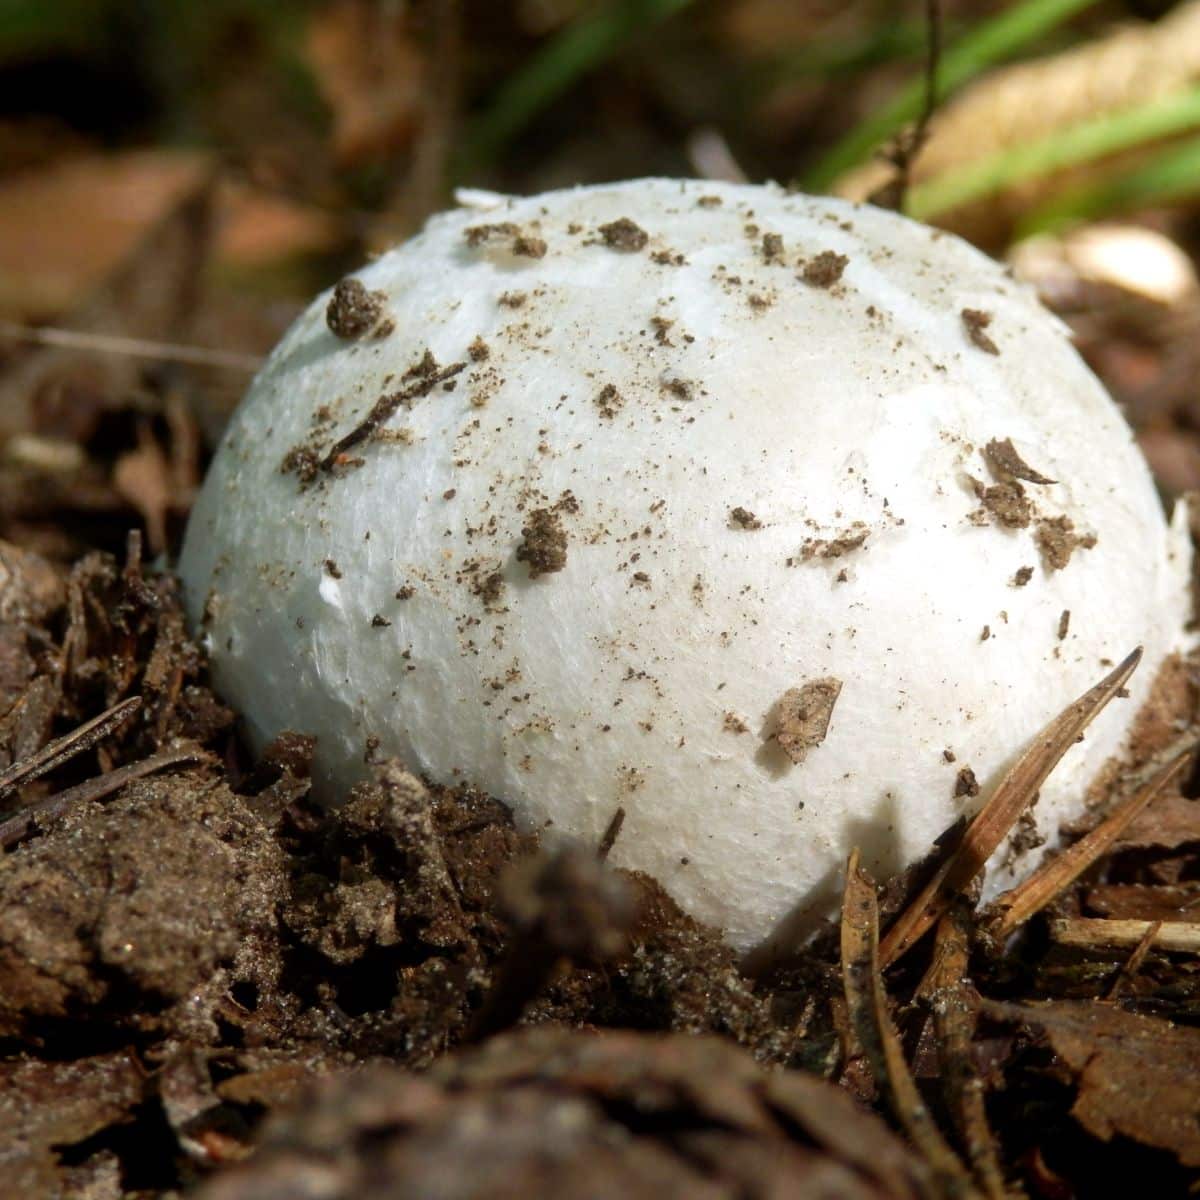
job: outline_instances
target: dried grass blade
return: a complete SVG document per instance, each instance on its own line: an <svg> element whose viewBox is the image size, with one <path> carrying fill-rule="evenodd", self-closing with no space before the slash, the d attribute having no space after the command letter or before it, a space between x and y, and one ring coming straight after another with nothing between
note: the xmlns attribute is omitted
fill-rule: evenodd
<svg viewBox="0 0 1200 1200"><path fill-rule="evenodd" d="M117 769L45 798L0 823L0 849L8 849L29 835L38 824L51 820L75 805L104 798L132 782L173 766L194 764L210 757L198 748L163 752Z"/></svg>
<svg viewBox="0 0 1200 1200"><path fill-rule="evenodd" d="M119 703L60 738L53 740L35 754L11 765L0 774L0 799L4 798L19 786L38 778L78 754L87 750L106 737L140 709L142 701L140 696L133 696Z"/></svg>
<svg viewBox="0 0 1200 1200"><path fill-rule="evenodd" d="M878 1084L886 1093L896 1117L928 1165L933 1194L947 1197L974 1198L980 1195L959 1158L943 1138L921 1098L905 1060L898 1035L889 1014L878 955L878 907L874 883L859 866L859 851L853 850L847 866L841 925L841 945L843 984L851 1025L869 1060Z"/></svg>
<svg viewBox="0 0 1200 1200"><path fill-rule="evenodd" d="M937 1034L937 1044L947 1104L954 1119L977 1181L987 1200L1007 1200L1008 1195L995 1140L986 1117L983 1084L970 1053L978 1016L976 998L967 980L968 971L970 910L965 899L958 899L942 917L938 926L933 960L920 989L929 999Z"/></svg>
<svg viewBox="0 0 1200 1200"><path fill-rule="evenodd" d="M1056 898L1115 843L1136 817L1182 770L1198 747L1194 743L1158 770L1145 785L1124 801L1098 826L1055 858L1045 863L1026 881L997 899L988 922L988 933L998 940L1003 939Z"/></svg>
<svg viewBox="0 0 1200 1200"><path fill-rule="evenodd" d="M1044 728L1001 781L991 799L977 815L956 850L893 925L881 945L880 955L884 968L897 960L938 920L955 894L962 890L981 869L1029 805L1052 770L1079 735L1118 692L1137 667L1143 652L1139 646L1099 683L1078 698Z"/></svg>

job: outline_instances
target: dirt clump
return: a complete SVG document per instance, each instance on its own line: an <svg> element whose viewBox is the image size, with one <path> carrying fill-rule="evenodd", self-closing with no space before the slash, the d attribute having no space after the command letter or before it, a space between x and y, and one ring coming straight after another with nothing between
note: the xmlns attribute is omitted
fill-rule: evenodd
<svg viewBox="0 0 1200 1200"><path fill-rule="evenodd" d="M355 340L371 332L380 324L387 298L383 292L368 291L361 281L347 276L336 285L326 310L326 323L332 334L344 340Z"/></svg>
<svg viewBox="0 0 1200 1200"><path fill-rule="evenodd" d="M527 523L522 529L522 538L516 550L516 560L528 564L530 577L535 578L560 571L566 566L568 539L566 529L558 512L550 508L536 508L528 514Z"/></svg>

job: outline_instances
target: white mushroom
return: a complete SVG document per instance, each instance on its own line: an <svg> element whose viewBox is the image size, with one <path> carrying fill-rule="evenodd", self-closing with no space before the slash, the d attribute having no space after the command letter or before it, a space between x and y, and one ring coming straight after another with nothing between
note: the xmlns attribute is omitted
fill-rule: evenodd
<svg viewBox="0 0 1200 1200"><path fill-rule="evenodd" d="M1038 728L1140 642L1146 654L1128 697L1109 706L1051 777L1034 812L1038 836L1052 840L1126 736L1161 667L1185 645L1190 554L1183 513L1167 528L1147 470L1117 409L1069 345L1064 327L991 261L961 241L881 210L764 187L648 180L501 200L435 217L423 232L315 302L279 345L230 424L192 518L180 567L192 615L205 634L218 683L257 746L286 728L317 734L318 788L333 800L364 773L368 744L439 780L474 783L510 804L521 826L598 839L619 804L628 812L612 861L653 874L684 908L747 949L800 910L827 911L849 848L882 873L919 857L960 814L975 810ZM1006 885L1037 860L1026 840L993 863L992 888Z"/></svg>

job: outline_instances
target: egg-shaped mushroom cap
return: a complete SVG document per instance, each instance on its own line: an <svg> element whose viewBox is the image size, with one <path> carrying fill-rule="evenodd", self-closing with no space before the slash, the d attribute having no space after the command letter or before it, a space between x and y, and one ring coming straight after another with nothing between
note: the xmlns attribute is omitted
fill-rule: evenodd
<svg viewBox="0 0 1200 1200"><path fill-rule="evenodd" d="M1030 868L1126 740L1159 672L1185 645L1190 554L1184 513L1169 528L1129 427L1054 318L992 261L960 240L886 211L764 187L653 179L512 198L479 193L314 302L279 344L232 419L192 516L180 565L192 618L205 637L219 690L239 711L256 748L287 728L317 735L317 789L333 802L367 771L367 754L393 755L434 780L475 784L507 802L521 827L597 840L619 805L628 815L610 860L651 873L688 912L748 949L802 914L828 911L849 849L880 874L920 857L955 819L976 809L1040 727L1139 643L1146 655L1126 697L1112 702L1048 780L1030 820L990 866L992 892Z"/></svg>

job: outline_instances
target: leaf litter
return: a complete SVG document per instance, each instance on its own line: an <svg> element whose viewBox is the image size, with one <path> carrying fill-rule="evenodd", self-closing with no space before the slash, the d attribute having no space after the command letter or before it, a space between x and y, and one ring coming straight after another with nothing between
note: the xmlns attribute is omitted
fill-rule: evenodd
<svg viewBox="0 0 1200 1200"><path fill-rule="evenodd" d="M209 1200L266 1194L358 1196L368 1179L416 1194L447 1178L455 1195L500 1185L531 1194L805 1194L1000 1197L1065 1179L1082 1195L1131 1164L1162 1195L1195 1181L1200 1083L1200 986L1194 942L1200 825L1185 775L1197 724L1194 694L1175 751L1135 764L1144 774L1029 881L989 911L974 912L973 883L1063 752L1136 667L1135 653L1041 733L970 826L950 831L927 861L878 887L852 862L841 926L750 974L713 932L683 914L652 879L605 865L619 819L601 845L544 852L493 797L431 784L386 761L332 813L311 801L312 730L283 735L255 763L236 737L235 716L212 693L202 651L189 639L174 579L144 567L140 524L155 551L173 542L198 472L190 392L105 349L107 336L177 341L188 320L187 266L203 253L205 199L197 191L148 240L169 253L133 258L96 317L67 323L97 342L32 349L7 364L5 419L16 437L45 438L52 419L60 458L38 453L0 464L0 1040L0 1103L9 1133L2 1161L23 1194L167 1195L196 1184ZM1004 441L989 446L995 469L1036 485L1048 482ZM171 297L169 319L157 322L151 295ZM884 1102L897 1133L867 1108Z"/></svg>

